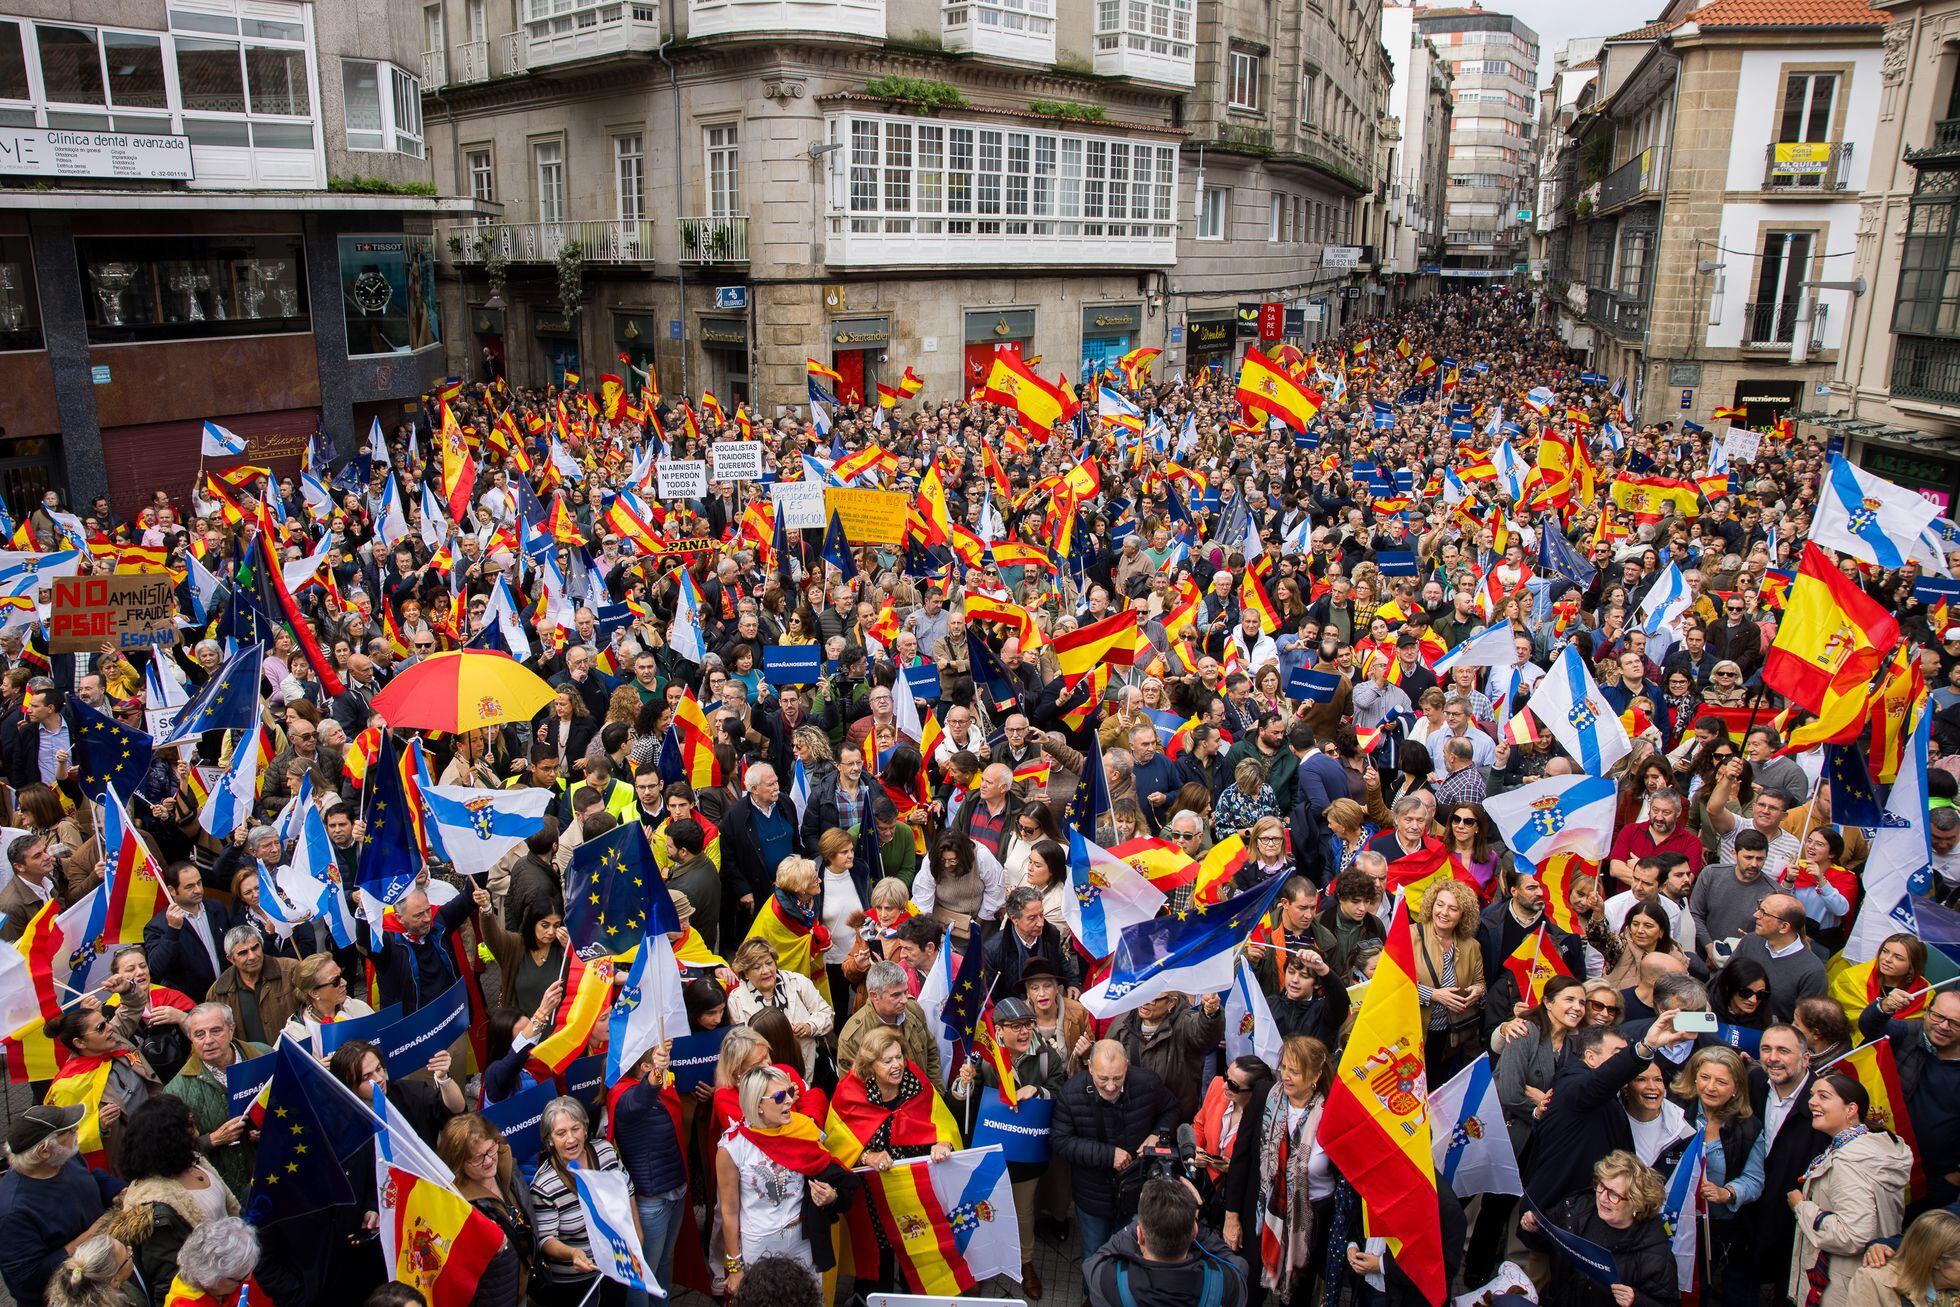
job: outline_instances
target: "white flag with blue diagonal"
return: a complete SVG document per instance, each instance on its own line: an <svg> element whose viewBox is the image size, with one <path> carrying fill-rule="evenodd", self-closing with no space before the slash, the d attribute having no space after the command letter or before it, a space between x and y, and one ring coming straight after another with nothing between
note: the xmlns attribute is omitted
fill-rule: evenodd
<svg viewBox="0 0 1960 1307"><path fill-rule="evenodd" d="M634 1218L633 1200L626 1172L576 1166L570 1169L588 1238L589 1255L603 1277L661 1298L667 1298L666 1289L660 1285L648 1260Z"/></svg>
<svg viewBox="0 0 1960 1307"><path fill-rule="evenodd" d="M1854 466L1840 454L1833 454L1826 469L1809 533L1809 540L1885 568L1895 569L1916 558L1937 575L1950 576L1943 547L1927 541L1930 526L1939 515L1938 507L1914 492Z"/></svg>
<svg viewBox="0 0 1960 1307"><path fill-rule="evenodd" d="M1156 917L1167 897L1137 869L1094 842L1087 840L1072 826L1068 828L1071 892L1064 899L1064 909L1072 934L1093 959L1111 956L1124 928Z"/></svg>
<svg viewBox="0 0 1960 1307"><path fill-rule="evenodd" d="M666 934L656 931L643 940L612 1007L608 1022L609 1035L605 1083L614 1084L632 1071L651 1048L688 1032L688 1020L682 993L679 967Z"/></svg>
<svg viewBox="0 0 1960 1307"><path fill-rule="evenodd" d="M1520 858L1539 866L1558 853L1569 852L1594 863L1604 861L1615 833L1617 786L1611 778L1591 776L1548 777L1487 798L1484 807L1507 846Z"/></svg>
<svg viewBox="0 0 1960 1307"><path fill-rule="evenodd" d="M1516 1157L1495 1086L1490 1056L1484 1053L1429 1097L1433 1158L1437 1171L1463 1199L1475 1194L1522 1194L1523 1188Z"/></svg>
<svg viewBox="0 0 1960 1307"><path fill-rule="evenodd" d="M1577 649L1568 645L1540 681L1528 703L1533 716L1545 725L1564 748L1592 776L1602 776L1632 749L1631 742L1622 723L1605 699Z"/></svg>
<svg viewBox="0 0 1960 1307"><path fill-rule="evenodd" d="M218 458L242 456L247 452L247 440L218 424L207 420L203 424L201 452L204 458Z"/></svg>
<svg viewBox="0 0 1960 1307"><path fill-rule="evenodd" d="M1690 610L1693 600L1679 565L1671 561L1665 570L1653 583L1640 603L1638 610L1642 628L1651 638L1665 631L1674 631L1677 620Z"/></svg>
<svg viewBox="0 0 1960 1307"><path fill-rule="evenodd" d="M1705 1134L1697 1128L1694 1132L1669 1181L1665 1200L1660 1215L1676 1261L1678 1288L1685 1294L1695 1286L1699 1219L1699 1193L1705 1169Z"/></svg>
<svg viewBox="0 0 1960 1307"><path fill-rule="evenodd" d="M420 788L426 828L433 850L439 850L460 874L473 877L485 875L505 856L538 832L555 792L530 786L507 790L486 790L470 787L423 784Z"/></svg>
<svg viewBox="0 0 1960 1307"><path fill-rule="evenodd" d="M199 822L203 829L219 841L227 839L250 818L256 802L258 776L260 768L259 728L235 734L231 760L199 811Z"/></svg>
<svg viewBox="0 0 1960 1307"><path fill-rule="evenodd" d="M1247 960L1241 956L1232 988L1227 991L1223 1007L1226 1057L1228 1061L1247 1055L1257 1056L1269 1066L1278 1066L1282 1039L1265 996ZM1286 959L1282 956L1274 959L1277 971L1284 972Z"/></svg>
<svg viewBox="0 0 1960 1307"><path fill-rule="evenodd" d="M1439 678L1459 666L1503 668L1512 666L1517 660L1515 645L1516 632L1510 622L1504 620L1477 631L1439 657L1431 668Z"/></svg>

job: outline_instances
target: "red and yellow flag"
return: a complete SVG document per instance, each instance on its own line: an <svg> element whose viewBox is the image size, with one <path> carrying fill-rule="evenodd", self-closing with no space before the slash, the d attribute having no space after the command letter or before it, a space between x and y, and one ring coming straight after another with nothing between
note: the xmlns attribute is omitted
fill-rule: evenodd
<svg viewBox="0 0 1960 1307"><path fill-rule="evenodd" d="M614 962L605 956L587 960L574 956L569 961L565 989L555 1028L533 1047L529 1061L535 1072L541 1069L540 1079L561 1075L585 1050L594 1028L610 1008Z"/></svg>
<svg viewBox="0 0 1960 1307"><path fill-rule="evenodd" d="M469 452L465 438L452 413L445 404L443 408L440 438L442 449L442 482L444 499L453 520L467 526L471 520L469 514L476 474L474 461Z"/></svg>
<svg viewBox="0 0 1960 1307"><path fill-rule="evenodd" d="M394 1280L418 1289L430 1307L468 1307L489 1264L502 1247L505 1239L499 1226L451 1188L391 1164L387 1167L387 1193L382 1196L383 1210L392 1212L395 1250Z"/></svg>
<svg viewBox="0 0 1960 1307"><path fill-rule="evenodd" d="M1520 943L1503 965L1517 983L1519 995L1526 1004L1535 1006L1542 1001L1546 984L1554 977L1572 974L1550 939L1542 920L1537 929Z"/></svg>
<svg viewBox="0 0 1960 1307"><path fill-rule="evenodd" d="M1319 393L1295 380L1279 365L1255 348L1248 347L1237 384L1236 398L1248 409L1276 418L1296 431L1303 432L1325 401Z"/></svg>
<svg viewBox="0 0 1960 1307"><path fill-rule="evenodd" d="M1046 382L1035 373L1031 364L1013 353L997 353L983 389L983 397L986 401L1015 409L1022 424L1035 438L1047 440L1055 424L1072 416L1080 405L1062 387Z"/></svg>
<svg viewBox="0 0 1960 1307"><path fill-rule="evenodd" d="M1887 654L1900 641L1897 621L1840 572L1823 549L1807 542L1777 635L1765 657L1762 682L1797 705L1816 706L1819 722L1805 731L1807 746L1831 740L1849 740L1864 723L1869 700L1868 683Z"/></svg>
<svg viewBox="0 0 1960 1307"><path fill-rule="evenodd" d="M1350 1180L1362 1199L1365 1227L1369 1235L1388 1238L1399 1268L1431 1304L1440 1307L1447 1290L1432 1149L1422 1023L1417 993L1408 901L1398 901L1377 968L1356 1015L1355 1023L1330 1090L1319 1129L1319 1142L1338 1172Z"/></svg>
<svg viewBox="0 0 1960 1307"><path fill-rule="evenodd" d="M1910 1148L1913 1160L1908 1200L1920 1198L1925 1192L1926 1182L1923 1160L1909 1112L1890 1041L1881 1037L1838 1059L1829 1068L1857 1079L1867 1092L1871 1102L1863 1120L1874 1130L1889 1130Z"/></svg>
<svg viewBox="0 0 1960 1307"><path fill-rule="evenodd" d="M1065 686L1070 687L1100 666L1131 667L1135 660L1139 615L1135 610L1126 610L1056 637L1052 642Z"/></svg>

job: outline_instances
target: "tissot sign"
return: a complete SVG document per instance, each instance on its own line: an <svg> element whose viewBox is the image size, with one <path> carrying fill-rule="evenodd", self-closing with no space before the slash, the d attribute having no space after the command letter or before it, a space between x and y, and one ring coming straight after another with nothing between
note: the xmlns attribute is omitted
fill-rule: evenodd
<svg viewBox="0 0 1960 1307"><path fill-rule="evenodd" d="M188 138L181 136L26 128L0 128L0 175L139 180L189 180L194 177Z"/></svg>

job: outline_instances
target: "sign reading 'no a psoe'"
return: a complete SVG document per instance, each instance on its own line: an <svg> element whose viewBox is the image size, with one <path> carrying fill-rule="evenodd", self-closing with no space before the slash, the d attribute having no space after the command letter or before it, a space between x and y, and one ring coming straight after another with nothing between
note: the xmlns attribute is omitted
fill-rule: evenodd
<svg viewBox="0 0 1960 1307"><path fill-rule="evenodd" d="M52 581L49 653L98 652L106 642L122 650L173 645L177 639L174 578L165 573L137 573L100 576L59 577Z"/></svg>

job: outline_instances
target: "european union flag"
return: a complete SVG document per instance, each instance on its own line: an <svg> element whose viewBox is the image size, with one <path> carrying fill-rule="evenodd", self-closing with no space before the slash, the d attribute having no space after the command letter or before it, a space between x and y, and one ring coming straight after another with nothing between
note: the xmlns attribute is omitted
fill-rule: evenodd
<svg viewBox="0 0 1960 1307"><path fill-rule="evenodd" d="M493 620L487 622L482 629L466 641L464 647L468 649L497 652L514 657L514 653L502 631L502 623Z"/></svg>
<svg viewBox="0 0 1960 1307"><path fill-rule="evenodd" d="M936 578L951 561L951 552L941 547L927 545L914 536L908 539L904 552L903 569L905 574L916 578L929 579Z"/></svg>
<svg viewBox="0 0 1960 1307"><path fill-rule="evenodd" d="M1879 800L1863 754L1861 742L1857 744L1826 744L1825 775L1830 785L1831 821L1837 825L1874 828L1885 824L1885 814Z"/></svg>
<svg viewBox="0 0 1960 1307"><path fill-rule="evenodd" d="M245 731L255 723L259 715L262 674L263 646L241 642L241 651L200 688L179 713L169 733L160 743L166 745L182 742L211 731Z"/></svg>
<svg viewBox="0 0 1960 1307"><path fill-rule="evenodd" d="M365 775L362 818L365 825L357 872L357 885L385 903L392 903L402 895L421 870L423 863L413 827L396 748L391 732L383 731L380 746Z"/></svg>
<svg viewBox="0 0 1960 1307"><path fill-rule="evenodd" d="M527 476L517 472L509 478L511 491L521 517L537 530L542 531L548 519L548 511L536 495Z"/></svg>
<svg viewBox="0 0 1960 1307"><path fill-rule="evenodd" d="M126 802L144 778L152 757L153 743L149 733L121 724L76 698L71 700L79 738L79 766L84 795L99 802L105 790L112 788Z"/></svg>
<svg viewBox="0 0 1960 1307"><path fill-rule="evenodd" d="M842 579L847 583L856 579L858 570L849 539L844 530L838 514L834 509L831 514L823 545L823 560L836 566L842 574Z"/></svg>
<svg viewBox="0 0 1960 1307"><path fill-rule="evenodd" d="M1095 841L1099 819L1111 809L1111 803L1099 740L1092 734L1076 791L1067 804L1062 821L1063 827L1072 827L1088 840ZM1159 735L1164 734L1159 723Z"/></svg>
<svg viewBox="0 0 1960 1307"><path fill-rule="evenodd" d="M335 1206L355 1203L356 1195L342 1165L376 1134L379 1125L305 1050L288 1038L269 1056L276 1057L245 1218L261 1227Z"/></svg>
<svg viewBox="0 0 1960 1307"><path fill-rule="evenodd" d="M1019 683L1010 675L999 657L979 634L973 625L969 625L966 631L971 672L975 680L983 685L997 710L1005 710L1019 702Z"/></svg>
<svg viewBox="0 0 1960 1307"><path fill-rule="evenodd" d="M599 838L577 846L567 870L565 924L576 952L587 958L623 953L654 933L677 933L681 928L642 824L630 821Z"/></svg>
<svg viewBox="0 0 1960 1307"><path fill-rule="evenodd" d="M1596 569L1566 538L1560 530L1550 529L1540 531L1541 560L1540 569L1555 574L1582 588L1589 587L1596 575Z"/></svg>
<svg viewBox="0 0 1960 1307"><path fill-rule="evenodd" d="M942 1068L942 1073L951 1076L966 1057L972 1056L976 1034L991 994L986 975L987 968L984 949L973 945L963 956L960 968L952 978L946 1003L941 1011L941 1020L951 1043L963 1054L954 1067Z"/></svg>

